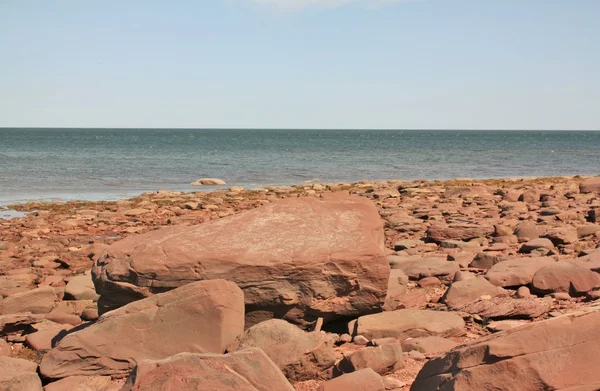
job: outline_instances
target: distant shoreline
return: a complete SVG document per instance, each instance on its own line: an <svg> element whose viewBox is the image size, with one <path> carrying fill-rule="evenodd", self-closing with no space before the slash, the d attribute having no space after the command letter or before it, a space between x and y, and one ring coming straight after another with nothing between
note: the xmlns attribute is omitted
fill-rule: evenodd
<svg viewBox="0 0 600 391"><path fill-rule="evenodd" d="M378 187L382 185L409 186L413 184L426 187L431 186L452 187L484 185L488 186L514 184L530 185L535 184L546 184L561 183L567 180L581 180L591 177L590 175L569 175L571 176L521 177L491 178L480 179L472 178L456 178L445 180L363 180L356 182L344 182L326 183L306 181L306 183L287 185L270 185L262 187L249 188L245 187L243 191L249 193L255 193L267 190L271 191L279 189L286 190L305 190L310 189L315 185L323 186L325 190L332 186L343 190L350 190L372 185ZM115 203L119 201L136 200L149 195L155 195L162 192L187 196L197 194L204 196L226 192L233 187L239 186L235 184L228 184L219 186L197 186L191 191L181 191L165 189L158 189L154 191L145 191L123 197L114 197L103 199L71 199L37 200L33 199L25 202L15 203L0 203L0 220L3 213L18 212L28 212L58 205L79 204L92 205L96 204Z"/></svg>

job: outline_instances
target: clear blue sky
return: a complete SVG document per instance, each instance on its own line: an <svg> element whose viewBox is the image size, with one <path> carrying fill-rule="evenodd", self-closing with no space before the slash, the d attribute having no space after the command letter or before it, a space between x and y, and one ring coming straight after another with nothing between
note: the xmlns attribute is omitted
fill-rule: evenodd
<svg viewBox="0 0 600 391"><path fill-rule="evenodd" d="M0 126L83 127L250 127L323 128L600 129L600 0L261 0L0 0Z"/></svg>

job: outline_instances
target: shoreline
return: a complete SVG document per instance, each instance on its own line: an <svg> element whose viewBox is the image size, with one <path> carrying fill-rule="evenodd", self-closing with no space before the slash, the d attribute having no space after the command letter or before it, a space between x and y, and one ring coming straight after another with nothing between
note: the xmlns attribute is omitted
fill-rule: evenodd
<svg viewBox="0 0 600 391"><path fill-rule="evenodd" d="M394 185L447 186L504 185L520 183L524 185L531 184L556 183L567 180L580 181L594 176L592 175L569 175L567 176L548 176L481 178L424 179L410 180L393 179L389 180L361 180L357 182L321 182L317 180L307 180L302 183L258 186L245 186L235 184L194 186L194 190L181 190L161 189L153 191L146 190L142 191L91 192L86 195L97 195L86 197L34 196L20 200L12 200L0 201L0 220L4 213L19 212L30 212L39 207L46 208L50 205L60 205L64 204L87 205L107 203L115 203L119 201L133 201L137 199L160 194L170 194L174 196L187 198L198 195L227 192L231 188L243 188L246 193L258 192L262 193L277 189L291 189L295 191L305 190L313 185L323 186L325 192L332 188L342 190L351 190L360 188L365 185L384 186ZM102 195L113 194L103 198Z"/></svg>

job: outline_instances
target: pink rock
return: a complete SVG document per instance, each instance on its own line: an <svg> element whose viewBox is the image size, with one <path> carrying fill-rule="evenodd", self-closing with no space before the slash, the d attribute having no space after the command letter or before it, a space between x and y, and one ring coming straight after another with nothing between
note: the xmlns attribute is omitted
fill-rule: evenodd
<svg viewBox="0 0 600 391"><path fill-rule="evenodd" d="M294 391L294 389L267 355L258 348L250 348L245 350L227 355L182 353L160 360L144 360L139 362L120 391L188 391L205 390L234 391Z"/></svg>
<svg viewBox="0 0 600 391"><path fill-rule="evenodd" d="M389 265L384 252L383 224L373 202L360 197L343 194L332 194L324 197L288 198L253 210L195 226L178 226L163 228L141 235L129 237L110 246L96 262L93 270L96 286L100 295L99 308L101 312L193 281L220 278L231 280L245 291L247 327L271 318L280 318L309 328L319 316L327 323L336 319L380 311L385 297L389 274Z"/></svg>

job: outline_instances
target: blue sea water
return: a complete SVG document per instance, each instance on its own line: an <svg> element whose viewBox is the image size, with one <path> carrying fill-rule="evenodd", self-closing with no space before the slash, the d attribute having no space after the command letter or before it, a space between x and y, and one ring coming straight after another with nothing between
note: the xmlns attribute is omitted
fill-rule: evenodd
<svg viewBox="0 0 600 391"><path fill-rule="evenodd" d="M192 191L200 189L189 184L201 177L217 177L226 180L228 184L254 187L300 183L317 178L322 182L338 182L392 179L446 179L458 177L487 178L528 176L591 175L600 174L600 132L561 131L349 130L129 129L20 129L2 128L0 132L0 205L28 200L73 199L115 199L161 189Z"/></svg>

